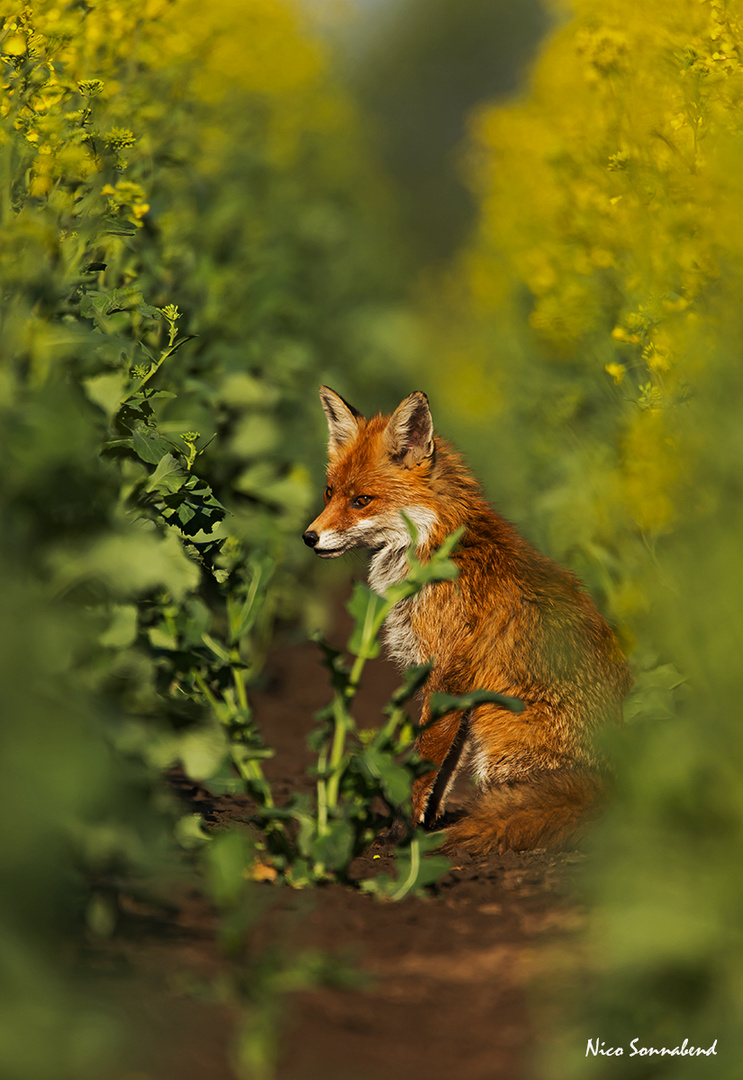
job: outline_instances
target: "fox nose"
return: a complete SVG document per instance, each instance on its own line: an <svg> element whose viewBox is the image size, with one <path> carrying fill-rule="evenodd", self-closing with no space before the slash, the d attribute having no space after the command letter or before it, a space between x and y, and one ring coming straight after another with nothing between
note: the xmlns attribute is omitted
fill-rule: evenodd
<svg viewBox="0 0 743 1080"><path fill-rule="evenodd" d="M319 536L314 530L308 530L303 533L302 539L307 546L314 548L318 542Z"/></svg>

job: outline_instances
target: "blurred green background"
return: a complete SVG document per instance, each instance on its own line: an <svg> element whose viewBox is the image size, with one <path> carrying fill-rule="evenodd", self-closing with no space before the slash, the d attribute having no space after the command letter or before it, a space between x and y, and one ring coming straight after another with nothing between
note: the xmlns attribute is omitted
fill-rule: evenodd
<svg viewBox="0 0 743 1080"><path fill-rule="evenodd" d="M242 603L259 580L261 600L239 649L249 685L278 627L313 628L324 620L328 586L298 540L322 487L324 430L315 388L326 381L364 411L390 408L415 387L428 392L439 429L463 449L499 509L550 554L577 570L617 629L637 676L617 754L617 802L597 836L590 874L592 990L562 1021L544 1065L545 1076L603 1075L607 1063L584 1056L587 1037L720 1046L708 1075L737 1077L742 1052L741 825L740 645L743 641L741 550L741 219L743 44L738 0L606 0L554 4L396 0L382 4L232 0L210 14L192 0L103 0L92 6L0 3L3 96L0 105L0 388L4 717L2 960L0 1072L11 1079L101 1076L113 1027L107 1017L62 1003L73 981L69 942L106 929L111 913L97 883L112 873L146 874L176 858L173 818L157 779L162 765L191 761L202 778L223 767L225 744L191 675L196 639L220 637L226 602ZM613 1075L681 1076L684 1060L611 1060ZM123 407L145 378L158 393L145 407Z"/></svg>

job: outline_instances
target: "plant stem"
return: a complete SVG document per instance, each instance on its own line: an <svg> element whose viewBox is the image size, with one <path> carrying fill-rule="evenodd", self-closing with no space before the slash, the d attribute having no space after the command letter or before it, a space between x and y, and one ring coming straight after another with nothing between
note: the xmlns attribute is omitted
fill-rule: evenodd
<svg viewBox="0 0 743 1080"><path fill-rule="evenodd" d="M247 696L244 681L239 670L233 667L232 670L233 680L239 705L241 709L247 712L248 706Z"/></svg>
<svg viewBox="0 0 743 1080"><path fill-rule="evenodd" d="M342 692L336 692L333 705L334 728L329 765L329 776L321 794L320 780L318 780L318 834L322 836L327 828L327 814L337 808L347 734L353 727L353 721L349 707L357 692L363 671L372 646L387 615L393 604L388 602L375 614L375 602L370 599L365 615L360 647ZM322 825L320 818L320 798L323 798Z"/></svg>
<svg viewBox="0 0 743 1080"><path fill-rule="evenodd" d="M329 765L330 774L327 781L327 808L331 811L337 808L344 753L347 734L352 726L353 722L347 707L348 698L337 693L334 700L334 728Z"/></svg>
<svg viewBox="0 0 743 1080"><path fill-rule="evenodd" d="M420 866L421 857L420 852L420 842L418 837L413 837L410 842L410 855L411 863L408 876L402 886L389 898L393 901L398 901L404 897L414 885L417 878Z"/></svg>
<svg viewBox="0 0 743 1080"><path fill-rule="evenodd" d="M318 762L317 798L318 804L318 836L325 835L327 828L328 810L327 780L325 775L327 767L327 751L324 749L319 753Z"/></svg>
<svg viewBox="0 0 743 1080"><path fill-rule="evenodd" d="M241 777L251 788L259 790L266 808L273 808L274 804L270 788L258 760L254 759L242 761L236 752L231 739L229 740L231 760ZM208 702L219 722L225 726L230 717L225 715L230 707L224 703L220 703L211 691L202 675L198 673L195 676L195 682ZM247 699L244 686L238 672L233 669L233 677L238 698L242 707L247 708Z"/></svg>

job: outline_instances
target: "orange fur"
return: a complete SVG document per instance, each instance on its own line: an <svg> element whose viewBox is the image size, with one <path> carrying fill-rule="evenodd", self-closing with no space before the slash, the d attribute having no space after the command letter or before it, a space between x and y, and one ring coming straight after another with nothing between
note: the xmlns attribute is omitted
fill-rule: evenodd
<svg viewBox="0 0 743 1080"><path fill-rule="evenodd" d="M370 583L378 592L405 575L409 536L400 511L412 518L419 529L417 556L423 560L454 530L463 524L466 530L453 556L459 571L456 581L430 584L416 597L395 606L386 626L388 650L403 667L434 658L434 668L426 684L421 723L428 721L428 694L437 691L460 695L480 687L519 698L526 704L520 715L486 704L467 714L451 713L421 731L417 743L420 754L434 767L413 786L413 817L432 826L443 812L448 791L461 765L468 763L483 790L467 816L449 829L447 847L462 846L474 853L568 843L574 837L581 820L596 808L603 766L593 744L598 728L621 718L621 703L632 680L614 635L574 575L537 551L491 508L457 453L434 433L427 399L423 393L410 394L392 415L366 419L329 388L320 389L330 431L327 505L303 537L322 557L335 557L354 547L371 548Z"/></svg>

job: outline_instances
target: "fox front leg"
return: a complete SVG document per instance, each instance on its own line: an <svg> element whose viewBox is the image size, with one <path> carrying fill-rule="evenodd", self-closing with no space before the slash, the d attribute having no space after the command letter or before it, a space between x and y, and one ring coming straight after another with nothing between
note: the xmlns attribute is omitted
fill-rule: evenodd
<svg viewBox="0 0 743 1080"><path fill-rule="evenodd" d="M416 741L416 748L421 758L434 766L432 770L417 779L413 785L413 823L432 827L444 811L447 797L456 777L469 736L469 714L460 712L452 712L446 714L429 726L424 726ZM421 725L427 725L430 713L426 703L421 714Z"/></svg>

